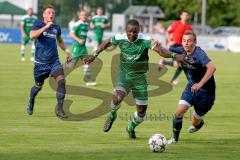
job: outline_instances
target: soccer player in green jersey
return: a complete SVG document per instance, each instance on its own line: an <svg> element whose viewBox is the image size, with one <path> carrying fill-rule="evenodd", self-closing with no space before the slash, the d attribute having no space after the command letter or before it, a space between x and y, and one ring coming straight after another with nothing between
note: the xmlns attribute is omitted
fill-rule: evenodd
<svg viewBox="0 0 240 160"><path fill-rule="evenodd" d="M106 28L110 27L110 23L107 17L108 16L103 15L103 11L102 7L98 7L96 11L97 15L96 15L92 17L92 22L91 20L90 26L93 30L94 34L93 39L95 42L94 47L94 49L95 51L102 42L104 31Z"/></svg>
<svg viewBox="0 0 240 160"><path fill-rule="evenodd" d="M127 94L131 91L135 100L137 111L133 115L132 119L125 130L129 133L129 138L134 139L136 138L135 131L134 131L136 126L143 122L146 113L148 102L148 94L147 87L148 87L145 74L148 70L148 50L152 49L156 52L161 56L168 58L174 57L177 61L181 62L185 62L184 56L171 53L153 40L148 36L139 32L140 28L139 24L137 20L132 19L127 22L126 29L126 33L116 35L110 39L103 42L95 52L95 56L91 55L85 58L84 62L88 64L92 62L98 55L98 54L111 45L118 45L121 51L120 56L120 65L118 70L117 79L115 86L114 93L110 106L111 110L109 115L105 123L103 128L104 132L108 132L117 116L117 111L119 108L121 102Z"/></svg>
<svg viewBox="0 0 240 160"><path fill-rule="evenodd" d="M36 21L37 19L37 17L33 15L33 9L31 8L30 7L27 11L27 15L23 16L22 19L20 27L21 31L22 38L21 51L21 61L25 61L25 52L26 44L29 44L27 43L32 42L32 47L31 51L32 55L30 59L32 61L34 61L34 57L35 49L34 40L33 42L30 38L30 32L32 27Z"/></svg>
<svg viewBox="0 0 240 160"><path fill-rule="evenodd" d="M79 60L81 60L88 55L88 52L86 46L87 34L89 29L89 25L87 22L87 15L86 11L82 10L78 12L79 16L79 20L76 22L75 23L70 33L71 36L74 40L72 47L72 58L71 62L67 63L67 61L64 65L63 64L64 68L69 68L73 69L75 67ZM95 83L91 78L91 70L89 65L87 64L86 63L83 67L84 71L84 77L83 79L87 86L92 86L96 85L96 81Z"/></svg>

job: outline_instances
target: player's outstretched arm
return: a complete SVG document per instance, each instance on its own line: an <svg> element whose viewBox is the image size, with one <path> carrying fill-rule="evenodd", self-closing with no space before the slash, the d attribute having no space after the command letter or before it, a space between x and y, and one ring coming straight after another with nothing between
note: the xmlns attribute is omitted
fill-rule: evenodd
<svg viewBox="0 0 240 160"><path fill-rule="evenodd" d="M107 40L105 40L98 48L95 52L94 55L90 55L85 58L84 59L84 63L87 64L88 64L94 61L97 56L104 50L111 45L111 40L109 39Z"/></svg>
<svg viewBox="0 0 240 160"><path fill-rule="evenodd" d="M46 30L53 25L53 22L48 22L45 26L37 30L31 30L30 33L30 38L33 39L33 38L37 38Z"/></svg>

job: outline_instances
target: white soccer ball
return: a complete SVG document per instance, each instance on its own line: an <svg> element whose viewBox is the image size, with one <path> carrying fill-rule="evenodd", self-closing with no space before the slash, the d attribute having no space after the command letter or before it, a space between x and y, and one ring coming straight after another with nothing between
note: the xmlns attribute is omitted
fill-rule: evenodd
<svg viewBox="0 0 240 160"><path fill-rule="evenodd" d="M150 137L148 142L150 150L153 152L161 152L165 151L165 148L167 144L167 140L164 135L160 134L155 134Z"/></svg>

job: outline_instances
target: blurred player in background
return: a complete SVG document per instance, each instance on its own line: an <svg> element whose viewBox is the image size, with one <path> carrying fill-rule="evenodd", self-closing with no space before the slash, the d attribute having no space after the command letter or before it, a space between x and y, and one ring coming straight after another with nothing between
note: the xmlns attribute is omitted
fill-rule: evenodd
<svg viewBox="0 0 240 160"><path fill-rule="evenodd" d="M103 128L104 132L108 132L111 128L111 127L117 116L117 111L120 107L120 103L131 90L134 98L135 98L136 106L137 111L134 113L132 118L126 129L129 135L129 138L134 139L136 138L135 129L136 126L143 122L146 112L148 104L148 92L147 87L148 87L145 74L148 70L148 50L152 49L156 52L161 56L168 58L175 57L179 61L184 61L184 57L180 55L175 54L171 55L171 54L168 50L163 48L160 44L156 43L148 36L142 33L139 33L140 29L140 26L137 20L132 19L127 22L126 29L126 33L116 35L110 39L103 42L96 51L95 56L88 56L84 61L87 63L94 61L98 54L104 50L110 45L118 45L121 51L120 56L120 65L118 70L117 79L115 86L113 98L110 105L111 110L109 115L105 123Z"/></svg>
<svg viewBox="0 0 240 160"><path fill-rule="evenodd" d="M182 127L182 120L184 115L191 106L194 106L195 111L192 117L192 126L187 130L191 133L198 131L204 124L203 116L211 109L214 103L215 97L215 86L214 73L216 69L214 63L209 59L207 55L200 47L196 46L196 34L192 31L186 31L183 35L182 46L174 48L172 51L182 55L186 55L186 57L191 64L192 65L188 65L181 63L180 64L187 78L188 83L185 89L182 94L182 96L178 104L173 120L173 134L172 139L168 140L169 144L173 143L177 143L179 139L179 135Z"/></svg>
<svg viewBox="0 0 240 160"><path fill-rule="evenodd" d="M68 24L68 29L70 33L72 29L73 29L74 25L78 20L78 16L74 14L71 20Z"/></svg>
<svg viewBox="0 0 240 160"><path fill-rule="evenodd" d="M107 17L108 16L103 15L103 11L102 7L98 7L96 11L96 15L92 17L92 20L90 24L90 28L93 29L94 34L93 39L95 42L94 47L94 49L95 51L102 42L104 31L106 28L110 27L110 23Z"/></svg>
<svg viewBox="0 0 240 160"><path fill-rule="evenodd" d="M49 5L43 9L43 21L37 21L32 28L30 34L30 38L34 38L37 40L35 41L36 49L34 71L35 85L31 89L29 102L27 112L31 116L33 113L35 97L41 89L44 83L44 80L50 76L54 77L58 84L56 96L57 100L57 110L56 115L62 118L68 118L63 109L63 105L66 91L65 85L65 81L63 69L59 60L57 46L57 41L60 48L65 51L67 57L67 61L71 61L71 56L61 36L61 30L60 25L54 24L55 16L55 10L53 6Z"/></svg>
<svg viewBox="0 0 240 160"><path fill-rule="evenodd" d="M78 12L79 16L79 19L74 25L70 33L71 36L74 40L72 47L72 58L71 62L67 63L66 62L63 66L67 68L71 68L73 69L75 67L79 60L81 60L88 55L88 52L86 46L87 34L89 29L89 25L87 22L88 16L86 12L87 11L82 10ZM91 70L89 65L87 64L86 63L83 67L84 71L84 77L83 79L87 86L91 86L96 85L96 81L95 83L91 78Z"/></svg>
<svg viewBox="0 0 240 160"><path fill-rule="evenodd" d="M193 30L188 22L188 21L190 17L188 12L183 10L180 16L180 20L177 21L171 24L166 31L167 45L168 43L170 51L176 47L178 47L182 45L182 41L183 33L188 30ZM177 69L174 74L170 82L173 84L177 84L178 83L177 79L180 74L182 70L182 68L178 66L178 65L174 59L171 61L166 61L162 59L159 61L160 66L164 66L168 65L169 66L176 67Z"/></svg>
<svg viewBox="0 0 240 160"><path fill-rule="evenodd" d="M27 13L27 15L23 16L21 22L20 27L22 39L21 44L21 61L25 61L25 54L26 44L30 43L30 42L32 43L31 52L32 55L31 56L30 61L34 61L35 48L34 41L33 39L30 39L30 32L32 27L36 21L37 19L37 17L33 15L33 10L32 8L28 8Z"/></svg>

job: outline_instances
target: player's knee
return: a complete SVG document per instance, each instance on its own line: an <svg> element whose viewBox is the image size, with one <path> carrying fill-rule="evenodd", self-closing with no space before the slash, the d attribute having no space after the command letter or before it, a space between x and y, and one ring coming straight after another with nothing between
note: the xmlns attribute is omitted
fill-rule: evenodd
<svg viewBox="0 0 240 160"><path fill-rule="evenodd" d="M140 118L144 118L146 113L146 109L145 108L141 108L137 110L137 114Z"/></svg>
<svg viewBox="0 0 240 160"><path fill-rule="evenodd" d="M115 95L117 96L113 96L113 101L112 101L115 106L119 105L121 103L122 99L119 95Z"/></svg>

